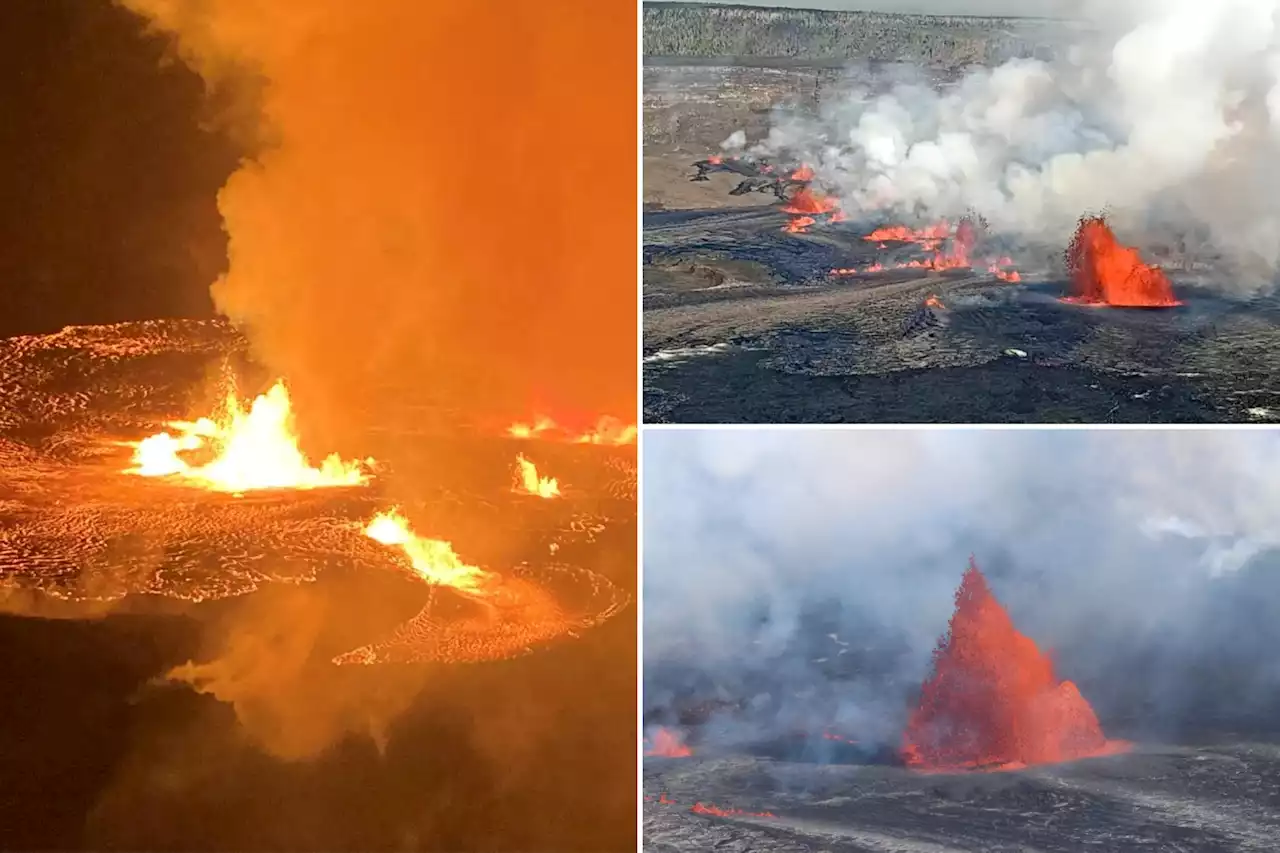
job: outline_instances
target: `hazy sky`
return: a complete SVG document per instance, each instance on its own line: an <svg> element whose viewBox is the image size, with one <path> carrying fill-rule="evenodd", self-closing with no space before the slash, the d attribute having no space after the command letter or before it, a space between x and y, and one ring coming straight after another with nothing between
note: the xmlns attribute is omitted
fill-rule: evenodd
<svg viewBox="0 0 1280 853"><path fill-rule="evenodd" d="M1043 15L1055 4L1054 0L736 0L735 5L744 5L820 9L883 11L915 13L984 15L1000 16ZM706 2L706 0L672 0L676 2Z"/></svg>

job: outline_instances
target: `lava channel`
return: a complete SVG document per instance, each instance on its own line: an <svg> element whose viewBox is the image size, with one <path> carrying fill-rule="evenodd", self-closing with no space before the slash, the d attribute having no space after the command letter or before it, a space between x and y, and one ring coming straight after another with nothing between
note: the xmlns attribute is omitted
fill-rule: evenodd
<svg viewBox="0 0 1280 853"><path fill-rule="evenodd" d="M954 615L934 651L932 675L924 682L918 706L912 711L903 739L903 759L910 768L935 772L1021 769L1031 765L1063 762L1126 751L1130 744L1106 739L1094 711L1073 682L1056 679L1050 659L1038 649L1033 640L1017 631L1007 611L994 596L972 558L956 594Z"/></svg>
<svg viewBox="0 0 1280 853"><path fill-rule="evenodd" d="M1174 295L1171 282L1159 267L1143 263L1137 250L1120 243L1105 220L1101 217L1083 218L1066 253L1067 268L1071 278L1072 294L1062 301L1085 305L1136 308L1167 308L1181 305Z"/></svg>

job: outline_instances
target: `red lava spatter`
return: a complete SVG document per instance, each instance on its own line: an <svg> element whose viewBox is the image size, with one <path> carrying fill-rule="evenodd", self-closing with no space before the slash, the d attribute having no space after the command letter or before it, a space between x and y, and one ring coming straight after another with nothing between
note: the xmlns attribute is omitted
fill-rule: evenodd
<svg viewBox="0 0 1280 853"><path fill-rule="evenodd" d="M688 810L692 813L720 817L738 817L777 818L776 814L767 811L755 812L733 808L723 808L698 801ZM650 795L643 796L644 802L651 802L663 805L678 805L678 802L668 797L667 793L663 792L656 798Z"/></svg>
<svg viewBox="0 0 1280 853"><path fill-rule="evenodd" d="M1062 301L1080 304L1098 306L1156 308L1175 307L1182 304L1174 295L1169 279L1159 267L1143 263L1137 250L1120 243L1103 217L1082 218L1066 254L1067 267L1071 278L1072 294Z"/></svg>
<svg viewBox="0 0 1280 853"><path fill-rule="evenodd" d="M646 748L644 754L648 756L667 757L687 757L693 754L691 749L684 744L682 736L664 727L657 730L651 740L646 740Z"/></svg>
<svg viewBox="0 0 1280 853"><path fill-rule="evenodd" d="M817 223L816 217L827 216L829 221L834 222L843 221L845 217L837 201L814 191L807 186L803 186L797 190L781 210L792 217L783 230L793 234L806 233L811 226Z"/></svg>
<svg viewBox="0 0 1280 853"><path fill-rule="evenodd" d="M888 249L887 243L911 243L932 255L928 258L918 259L886 266L878 261L866 268L840 268L832 270L832 276L845 277L878 273L888 269L921 269L935 271L970 269L976 267L972 255L979 238L979 227L972 218L965 217L953 228L947 220L918 230L899 225L880 228L863 237L863 241L876 243L880 249ZM1012 258L1000 257L981 262L993 277L1013 284L1022 280L1020 274L1012 268Z"/></svg>
<svg viewBox="0 0 1280 853"><path fill-rule="evenodd" d="M1056 679L1051 662L1028 637L1018 632L1006 611L993 594L972 558L956 594L956 608L948 629L934 650L932 675L923 685L919 704L911 715L904 735L902 753L907 765L919 770L941 772L1022 768L1031 765L1061 762L1125 751L1129 743L1106 740L1094 711L1073 683Z"/></svg>

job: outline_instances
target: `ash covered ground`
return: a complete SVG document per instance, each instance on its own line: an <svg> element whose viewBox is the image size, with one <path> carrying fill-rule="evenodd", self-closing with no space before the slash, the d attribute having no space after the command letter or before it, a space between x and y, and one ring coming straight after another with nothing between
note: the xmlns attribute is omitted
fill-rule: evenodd
<svg viewBox="0 0 1280 853"><path fill-rule="evenodd" d="M1280 300L1266 290L1242 295L1240 289L1173 245L1160 257L1183 304L1163 311L1093 310L1059 302L1070 290L1061 254L1067 243L1015 245L1020 284L1008 284L984 271L887 270L854 276L832 276L832 271L909 263L922 257L915 246L867 242L861 238L892 221L821 222L806 233L785 233L789 217L779 209L796 188L775 181L799 163L764 163L773 172L762 175L754 165L702 168L734 132L744 133L749 145L766 138L780 115L815 115L857 88L881 94L903 79L923 80L940 89L955 83L969 63L995 65L1009 57L1052 53L1065 30L1040 22L835 14L828 23L843 34L833 42L816 37L823 13L775 10L741 15L743 53L737 61L713 53L724 48L670 35L678 11L657 4L646 19L648 51L644 73L643 353L645 422L724 423L956 422L961 423L1266 423L1280 414L1280 389L1274 385ZM932 296L944 309L921 310Z"/></svg>
<svg viewBox="0 0 1280 853"><path fill-rule="evenodd" d="M734 433L647 439L645 459L644 839L647 850L922 851L1265 851L1273 848L1280 821L1280 682L1274 664L1280 561L1249 518L1269 501L1268 473L1247 471L1275 444L1269 436L1029 434L860 433L741 435ZM967 551L974 550L1002 610L1051 665L1056 680L1073 682L1109 743L1092 757L1042 763L993 761L962 772L922 768L905 747L929 684L941 667L934 643L953 634L962 608L958 585ZM995 673L1030 647L969 633L991 658L955 653L978 673ZM993 714L1007 723L984 729L1023 746L1038 738L1039 724ZM942 739L968 744L980 729L953 718ZM995 682L1019 691L1017 679Z"/></svg>

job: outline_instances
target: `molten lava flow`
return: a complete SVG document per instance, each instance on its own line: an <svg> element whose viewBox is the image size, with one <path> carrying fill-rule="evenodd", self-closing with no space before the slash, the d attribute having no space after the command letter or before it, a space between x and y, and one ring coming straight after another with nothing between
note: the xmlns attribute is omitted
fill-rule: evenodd
<svg viewBox="0 0 1280 853"><path fill-rule="evenodd" d="M947 633L940 639L933 656L933 674L923 685L919 706L912 712L904 735L903 755L908 765L924 770L945 771L985 768L1015 769L1029 765L1073 760L1123 750L1127 744L1106 741L1094 712L1073 683L1055 679L1052 664L1031 639L1016 630L1007 612L993 595L976 564L972 559L956 594L956 608Z"/></svg>
<svg viewBox="0 0 1280 853"><path fill-rule="evenodd" d="M807 233L809 228L818 222L813 217L805 216L800 216L791 219L783 229L787 233L796 234Z"/></svg>
<svg viewBox="0 0 1280 853"><path fill-rule="evenodd" d="M719 165L723 163L723 157L720 155L714 154L708 157L708 162L712 165Z"/></svg>
<svg viewBox="0 0 1280 853"><path fill-rule="evenodd" d="M691 749L684 744L682 736L664 727L656 731L651 741L647 740L644 754L648 756L671 757L687 757L693 754Z"/></svg>
<svg viewBox="0 0 1280 853"><path fill-rule="evenodd" d="M815 175L814 170L808 165L802 164L800 167L793 171L789 177L791 181L804 182L812 181Z"/></svg>
<svg viewBox="0 0 1280 853"><path fill-rule="evenodd" d="M235 493L261 489L307 489L365 484L369 478L361 463L343 461L336 453L329 456L315 469L298 448L288 392L283 382L277 382L266 394L258 396L246 410L232 390L227 396L222 412L213 418L202 418L194 422L174 422L168 425L178 434L163 432L134 443L132 474L150 477L180 477L207 489ZM204 450L213 457L202 464L192 464L181 455Z"/></svg>
<svg viewBox="0 0 1280 853"><path fill-rule="evenodd" d="M694 813L720 817L743 817L776 818L775 814L767 811L759 812L750 812L735 808L726 809L697 801L689 810Z"/></svg>
<svg viewBox="0 0 1280 853"><path fill-rule="evenodd" d="M517 455L517 480L516 491L544 498L552 498L560 495L560 490L556 479L549 477L540 477L535 464L527 459L522 455Z"/></svg>
<svg viewBox="0 0 1280 853"><path fill-rule="evenodd" d="M627 424L616 418L605 416L600 419L592 429L575 437L574 443L620 446L635 444L638 436L638 427L634 424Z"/></svg>
<svg viewBox="0 0 1280 853"><path fill-rule="evenodd" d="M965 216L954 229L945 221L920 229L912 229L906 226L889 226L880 228L863 237L864 241L876 243L880 250L888 248L886 243L906 243L915 245L932 256L924 259L916 259L887 266L879 262L861 270L854 268L838 268L831 271L832 276L847 277L877 273L887 269L920 269L938 271L969 269L974 268L973 253L980 236L980 230L986 226L981 221ZM1014 263L1010 258L1002 257L984 262L990 275L1000 280L1015 283L1022 280L1017 270L1006 269Z"/></svg>
<svg viewBox="0 0 1280 853"><path fill-rule="evenodd" d="M527 424L518 422L508 427L508 435L517 438L531 438L547 431L556 429L555 421L544 416L536 417L533 424Z"/></svg>
<svg viewBox="0 0 1280 853"><path fill-rule="evenodd" d="M619 446L635 444L638 436L638 427L609 416L602 416L591 429L580 433L559 424L549 417L538 416L533 424L519 423L514 424L506 429L509 436L523 439L545 437L568 441L574 443Z"/></svg>
<svg viewBox="0 0 1280 853"><path fill-rule="evenodd" d="M927 307L939 309L945 309L945 306L939 298L935 295L931 295L926 298L924 303Z"/></svg>
<svg viewBox="0 0 1280 853"><path fill-rule="evenodd" d="M1174 307L1181 304L1174 296L1170 281L1160 268L1142 263L1138 250L1121 244L1102 217L1082 219L1066 254L1066 262L1072 283L1073 295L1064 300L1081 304L1120 307Z"/></svg>
<svg viewBox="0 0 1280 853"><path fill-rule="evenodd" d="M431 584L447 586L477 595L486 594L485 588L491 576L477 567L466 564L458 556L448 542L423 538L412 532L407 520L395 509L376 515L364 529L365 535L380 543L401 549L418 575Z"/></svg>
<svg viewBox="0 0 1280 853"><path fill-rule="evenodd" d="M837 202L805 187L800 189L792 196L787 205L782 208L783 212L795 215L818 215L831 213L839 207Z"/></svg>

